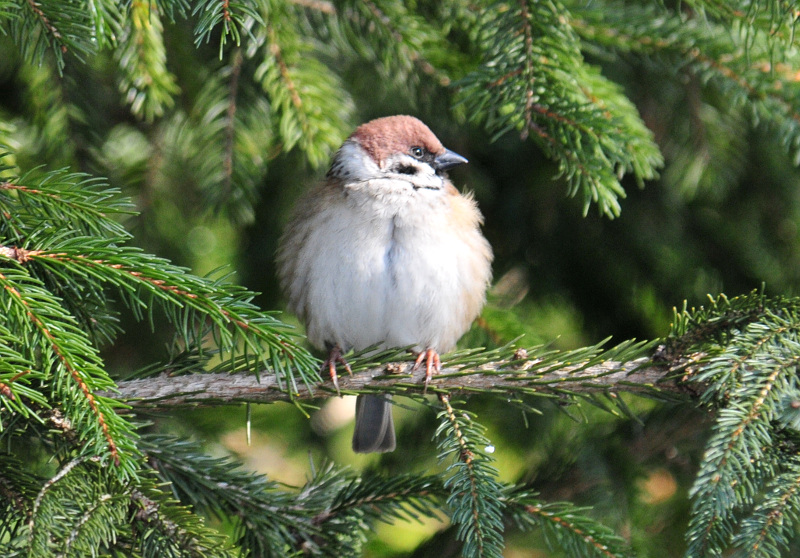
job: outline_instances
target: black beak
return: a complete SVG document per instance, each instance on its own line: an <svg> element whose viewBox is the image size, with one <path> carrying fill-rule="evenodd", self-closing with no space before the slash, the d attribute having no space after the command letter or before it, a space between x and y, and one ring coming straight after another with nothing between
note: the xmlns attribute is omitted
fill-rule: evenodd
<svg viewBox="0 0 800 558"><path fill-rule="evenodd" d="M433 166L436 171L441 171L449 169L460 164L463 164L469 162L466 158L446 148L444 152L436 157L433 162Z"/></svg>

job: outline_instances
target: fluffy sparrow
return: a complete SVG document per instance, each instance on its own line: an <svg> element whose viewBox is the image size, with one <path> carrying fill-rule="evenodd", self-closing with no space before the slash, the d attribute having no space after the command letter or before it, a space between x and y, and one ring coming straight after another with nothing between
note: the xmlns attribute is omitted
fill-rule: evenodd
<svg viewBox="0 0 800 558"><path fill-rule="evenodd" d="M426 363L426 386L433 371L440 369L439 354L450 350L480 312L491 277L492 250L480 231L482 217L471 195L461 195L446 176L445 171L468 160L445 148L425 124L412 116L392 116L373 120L358 127L336 153L325 179L299 202L280 242L277 259L281 285L289 299L289 308L304 322L311 344L330 353L324 367L328 369L336 386L336 362L346 365L341 354L350 349L360 350L375 345L385 348L411 346L419 353L416 366ZM358 396L353 450L361 453L393 451L396 445L389 396Z"/></svg>

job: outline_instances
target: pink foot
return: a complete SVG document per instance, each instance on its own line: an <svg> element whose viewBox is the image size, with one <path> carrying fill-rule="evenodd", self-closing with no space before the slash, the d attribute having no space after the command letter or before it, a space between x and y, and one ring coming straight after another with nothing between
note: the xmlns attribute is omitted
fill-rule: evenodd
<svg viewBox="0 0 800 558"><path fill-rule="evenodd" d="M434 348L429 348L426 350L420 352L416 359L413 370L418 370L424 359L426 363L426 374L423 393L425 393L430 382L434 371L438 373L441 371L441 361L438 353Z"/></svg>
<svg viewBox="0 0 800 558"><path fill-rule="evenodd" d="M343 365L348 373L348 374L352 376L352 371L347 361L343 357L343 353L341 349L338 345L334 345L331 349L327 358L323 364L321 370L328 369L329 374L338 395L341 396L338 383L338 377L336 369L336 364L339 363Z"/></svg>

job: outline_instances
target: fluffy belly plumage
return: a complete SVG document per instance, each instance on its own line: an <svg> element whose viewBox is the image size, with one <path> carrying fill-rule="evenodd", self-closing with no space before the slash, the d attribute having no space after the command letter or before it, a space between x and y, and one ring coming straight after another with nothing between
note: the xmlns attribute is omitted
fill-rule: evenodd
<svg viewBox="0 0 800 558"><path fill-rule="evenodd" d="M429 348L446 351L453 346L465 327L463 319L453 319L465 313L461 302L464 286L458 282L458 255L464 248L436 238L418 239L419 231L401 228L389 220L377 227L373 221L367 234L354 236L363 240L358 245L335 243L338 249L330 251L312 274L308 302L311 309L308 330L309 339L318 346L339 344L343 349L362 349L374 345L389 347L412 346L418 350ZM350 229L347 237L352 240L354 234Z"/></svg>

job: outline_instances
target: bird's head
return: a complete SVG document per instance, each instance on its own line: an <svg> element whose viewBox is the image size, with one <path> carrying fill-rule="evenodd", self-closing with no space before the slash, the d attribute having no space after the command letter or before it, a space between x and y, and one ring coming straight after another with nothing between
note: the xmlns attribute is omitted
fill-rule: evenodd
<svg viewBox="0 0 800 558"><path fill-rule="evenodd" d="M425 188L440 189L444 183L444 171L457 165L466 163L467 159L444 147L438 139L425 124L415 117L402 115L379 118L360 125L345 142L336 155L328 175L347 180L395 179L407 182L415 188Z"/></svg>

